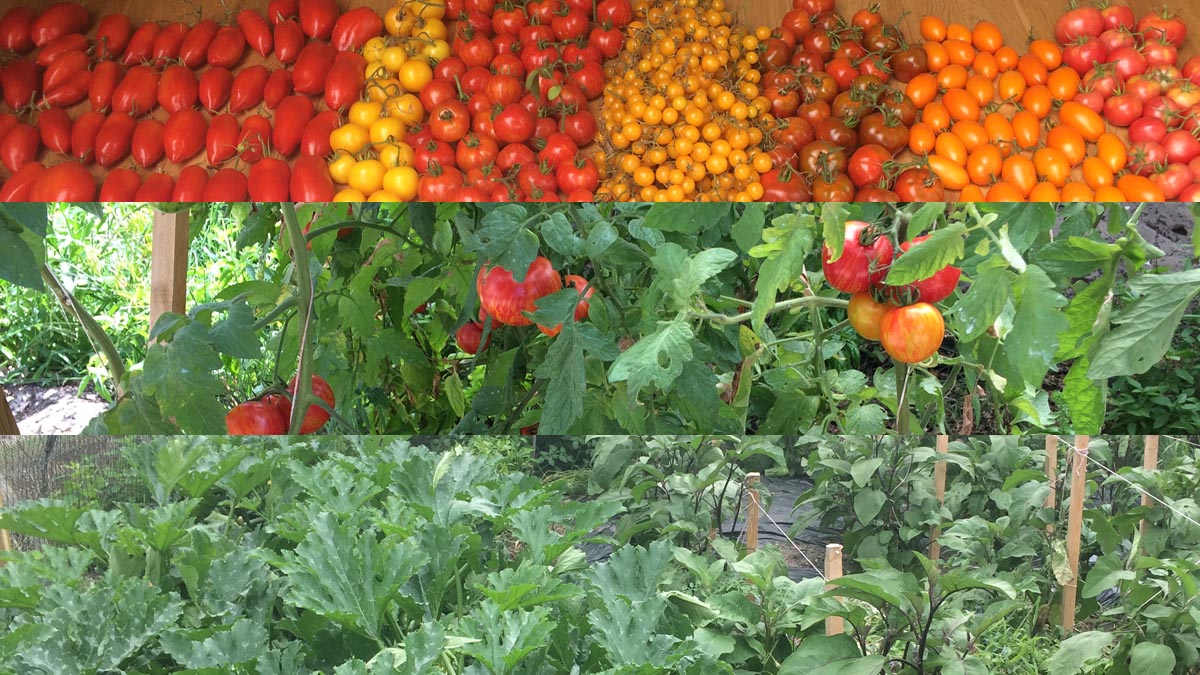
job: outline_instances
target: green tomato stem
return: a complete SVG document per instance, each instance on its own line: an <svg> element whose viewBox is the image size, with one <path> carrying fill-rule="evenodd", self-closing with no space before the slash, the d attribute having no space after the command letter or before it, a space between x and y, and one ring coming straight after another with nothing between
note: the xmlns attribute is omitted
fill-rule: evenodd
<svg viewBox="0 0 1200 675"><path fill-rule="evenodd" d="M844 308L848 306L848 300L819 296L804 296L777 302L768 309L768 313L807 306L814 306L837 307ZM733 315L709 312L692 312L687 315L687 319L707 321L718 324L734 324L750 321L752 314L749 312Z"/></svg>
<svg viewBox="0 0 1200 675"><path fill-rule="evenodd" d="M306 239L300 225L294 204L287 202L281 205L283 220L288 233L294 266L296 271L297 296L303 319L301 327L296 390L293 396L291 416L289 423L289 434L294 435L299 433L306 413L310 405L316 402L311 386L312 372L312 350L314 339L312 331L314 289L309 266L310 259Z"/></svg>

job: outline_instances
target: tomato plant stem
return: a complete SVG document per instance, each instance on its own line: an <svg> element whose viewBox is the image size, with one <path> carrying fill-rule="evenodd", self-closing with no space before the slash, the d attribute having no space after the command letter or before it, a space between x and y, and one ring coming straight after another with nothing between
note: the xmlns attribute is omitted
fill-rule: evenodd
<svg viewBox="0 0 1200 675"><path fill-rule="evenodd" d="M768 309L768 313L806 306L820 306L844 308L848 306L848 300L840 298L834 298L819 296L804 296L777 302ZM733 324L742 323L750 320L753 315L749 312L733 315L709 312L693 312L688 315L688 319L708 321L719 324Z"/></svg>
<svg viewBox="0 0 1200 675"><path fill-rule="evenodd" d="M906 389L909 370L909 366L897 360L893 360L896 375L897 409L896 408L897 420L896 429L898 434L905 435L909 433L909 421L906 408L907 404L907 393Z"/></svg>
<svg viewBox="0 0 1200 675"><path fill-rule="evenodd" d="M118 398L123 395L122 381L125 371L123 362L112 340L96 320L61 283L48 265L43 263L41 267L41 277L67 312L76 319L96 350L103 356L114 383L114 389Z"/></svg>
<svg viewBox="0 0 1200 675"><path fill-rule="evenodd" d="M289 423L289 434L298 434L310 404L316 403L311 384L312 348L314 337L311 330L314 292L309 265L309 259L306 239L300 225L294 204L286 202L281 205L282 216L288 232L298 290L298 302L303 311L301 327L297 373L296 390L293 396L291 419Z"/></svg>

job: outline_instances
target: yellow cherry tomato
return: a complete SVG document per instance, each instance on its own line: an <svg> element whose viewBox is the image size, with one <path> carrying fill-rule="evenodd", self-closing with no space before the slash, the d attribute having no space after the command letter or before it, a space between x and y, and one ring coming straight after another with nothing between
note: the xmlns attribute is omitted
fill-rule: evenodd
<svg viewBox="0 0 1200 675"><path fill-rule="evenodd" d="M376 148L376 152L381 162L388 168L403 166L411 166L414 158L414 150L409 144L402 142L396 143L388 143Z"/></svg>
<svg viewBox="0 0 1200 675"><path fill-rule="evenodd" d="M351 188L344 188L335 194L333 201L336 202L347 202L356 203L366 201L366 195L357 189Z"/></svg>
<svg viewBox="0 0 1200 675"><path fill-rule="evenodd" d="M384 103L384 107L389 117L396 118L409 127L414 126L422 120L425 112L419 98L410 92L400 96L387 99Z"/></svg>
<svg viewBox="0 0 1200 675"><path fill-rule="evenodd" d="M398 45L393 45L385 48L379 60L386 69L392 73L398 73L403 65L408 59L408 55L405 49Z"/></svg>
<svg viewBox="0 0 1200 675"><path fill-rule="evenodd" d="M383 189L394 195L401 201L411 201L416 197L418 188L419 178L416 170L409 166L397 166L387 170L383 179Z"/></svg>
<svg viewBox="0 0 1200 675"><path fill-rule="evenodd" d="M413 33L413 37L420 39L435 40L439 39L443 40L447 39L448 31L444 23L439 19L426 19L423 24L419 22Z"/></svg>
<svg viewBox="0 0 1200 675"><path fill-rule="evenodd" d="M348 122L331 132L330 140L331 148L336 151L341 150L353 154L360 152L369 142L369 132L368 128Z"/></svg>
<svg viewBox="0 0 1200 675"><path fill-rule="evenodd" d="M371 142L377 149L385 144L403 140L405 132L405 128L404 124L400 119L393 117L381 117L371 124L369 131L369 137Z"/></svg>
<svg viewBox="0 0 1200 675"><path fill-rule="evenodd" d="M413 17L427 19L440 19L444 17L446 11L445 0L407 0L404 6L408 13Z"/></svg>
<svg viewBox="0 0 1200 675"><path fill-rule="evenodd" d="M337 183L342 184L346 184L349 178L350 172L356 162L353 156L345 152L340 152L336 154L334 159L329 162L328 167L331 178Z"/></svg>
<svg viewBox="0 0 1200 675"><path fill-rule="evenodd" d="M420 54L425 58L434 62L439 62L447 58L451 55L451 48L448 42L444 40L435 40L431 42L423 43Z"/></svg>
<svg viewBox="0 0 1200 675"><path fill-rule="evenodd" d="M382 188L384 176L386 170L381 161L374 159L363 159L355 163L350 172L348 183L350 187L356 189L365 194L370 194Z"/></svg>
<svg viewBox="0 0 1200 675"><path fill-rule="evenodd" d="M433 77L432 67L428 63L415 59L410 59L403 64L397 74L398 83L408 92L419 92Z"/></svg>
<svg viewBox="0 0 1200 675"><path fill-rule="evenodd" d="M386 41L381 37L375 37L368 40L364 45L362 52L363 57L369 62L382 60L382 55L387 46Z"/></svg>
<svg viewBox="0 0 1200 675"><path fill-rule="evenodd" d="M372 101L357 101L350 106L347 116L348 122L364 127L368 127L378 119L380 118L383 110L383 103Z"/></svg>

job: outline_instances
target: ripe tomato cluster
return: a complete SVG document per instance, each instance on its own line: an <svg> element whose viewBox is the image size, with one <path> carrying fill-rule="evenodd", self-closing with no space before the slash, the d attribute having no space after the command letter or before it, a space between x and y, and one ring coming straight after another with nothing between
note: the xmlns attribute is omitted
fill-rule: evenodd
<svg viewBox="0 0 1200 675"><path fill-rule="evenodd" d="M898 254L891 241L866 222L851 221L846 223L843 252L835 261L827 244L823 248L823 268L826 280L832 287L851 295L848 307L848 321L859 335L868 340L879 341L889 355L897 361L910 364L924 361L936 353L943 340L945 328L942 314L934 304L948 298L957 287L961 272L956 266L946 266L929 277L903 286L885 285L884 280L894 259L927 240L927 235L900 244Z"/></svg>
<svg viewBox="0 0 1200 675"><path fill-rule="evenodd" d="M922 156L945 189L957 191L962 201L1153 201L1200 198L1200 188L1193 186L1200 143L1195 137L1200 110L1200 91L1175 65L1178 49L1186 37L1186 28L1179 19L1151 13L1136 21L1129 6L1114 4L1103 8L1077 7L1057 19L1054 40L1034 39L1023 54L1005 44L997 27L984 21L971 28L928 15L920 21L929 72L910 81L906 92L921 110L920 120L911 130L909 148ZM1191 72L1200 80L1200 60L1192 60ZM1130 143L1113 131L1128 126Z"/></svg>
<svg viewBox="0 0 1200 675"><path fill-rule="evenodd" d="M486 347L491 337L481 345L485 323L490 316L493 325L528 326L534 322L524 314L535 312L537 300L562 290L565 283L576 288L579 294L574 315L574 321L582 321L588 317L590 300L594 290L581 275L562 276L545 256L538 256L530 265L522 281L518 282L510 270L498 265L481 267L477 277L476 288L480 300L479 321L468 321L456 331L457 344L465 353L473 354ZM554 326L538 326L539 330L550 337L556 336L563 329L561 324Z"/></svg>
<svg viewBox="0 0 1200 675"><path fill-rule="evenodd" d="M538 0L522 3L487 0L446 0L445 16L456 21L449 56L435 64L430 82L420 91L420 103L428 115L427 125L413 130L407 140L413 151L412 163L419 177L417 198L427 201L591 201L599 184L599 171L594 160L579 153L595 139L597 124L588 102L600 96L604 86L603 60L615 54L620 42L620 29L632 18L629 0Z"/></svg>
<svg viewBox="0 0 1200 675"><path fill-rule="evenodd" d="M297 378L293 377L287 394L269 394L260 400L249 401L241 403L232 408L226 416L227 432L231 435L282 435L287 433L292 410L292 399L295 395L297 386ZM310 405L301 423L300 434L312 434L324 427L330 417L329 411L317 405ZM327 381L319 375L312 375L311 385L313 393L332 409L335 404L335 397L332 389Z"/></svg>
<svg viewBox="0 0 1200 675"><path fill-rule="evenodd" d="M12 8L0 20L0 48L24 55L4 65L0 83L9 113L0 114L0 161L11 174L0 189L0 200L127 201L328 201L335 194L323 158L330 151L329 132L340 124L340 112L361 96L365 64L357 50L382 31L382 19L367 7L340 13L336 0L270 0L266 17L251 9L240 10L231 26L207 18L192 25L181 21L162 25L150 21L136 27L125 14L106 14L89 33L91 16L78 1L58 1L41 10L24 6ZM244 66L248 50L256 52L268 63ZM95 164L107 171L98 185L87 166Z"/></svg>
<svg viewBox="0 0 1200 675"><path fill-rule="evenodd" d="M922 190L929 177L920 168L901 165L893 159L906 148L917 108L903 91L892 86L891 81L908 82L927 71L923 51L907 45L897 26L886 23L875 7L859 10L848 20L837 12L834 0L793 0L793 9L785 14L781 25L766 42L760 58L766 95L771 102L773 115L785 121L772 135L771 156L777 169L763 178L769 201L895 201L938 200L940 196Z"/></svg>

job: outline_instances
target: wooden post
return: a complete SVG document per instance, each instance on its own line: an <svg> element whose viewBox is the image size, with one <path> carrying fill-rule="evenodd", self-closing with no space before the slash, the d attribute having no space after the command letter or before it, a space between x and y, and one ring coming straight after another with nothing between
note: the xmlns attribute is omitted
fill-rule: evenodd
<svg viewBox="0 0 1200 675"><path fill-rule="evenodd" d="M6 393L2 387L0 387L0 435L19 435L20 433L18 426L9 404Z"/></svg>
<svg viewBox="0 0 1200 675"><path fill-rule="evenodd" d="M1045 507L1051 509L1055 508L1056 503L1057 461L1058 437L1052 434L1046 437L1045 442L1046 459L1045 462L1045 471L1050 489L1050 491L1045 501ZM1046 526L1047 533L1052 534L1055 526L1051 523Z"/></svg>
<svg viewBox="0 0 1200 675"><path fill-rule="evenodd" d="M843 545L835 543L826 544L825 563L825 573L826 581L834 580L841 577L843 573ZM830 616L825 619L826 627L826 636L841 635L844 631L844 618L839 616ZM825 589L829 590L832 586L828 584Z"/></svg>
<svg viewBox="0 0 1200 675"><path fill-rule="evenodd" d="M746 537L747 549L752 552L757 549L758 543L760 516L760 497L757 485L760 479L760 474L751 472L746 475L746 487L749 498L746 526Z"/></svg>
<svg viewBox="0 0 1200 675"><path fill-rule="evenodd" d="M1075 439L1075 449L1071 472L1071 483L1067 538L1066 545L1067 561L1071 579L1063 588L1063 607L1062 624L1065 631L1070 632L1074 627L1079 568L1080 542L1082 525L1089 437L1077 435Z"/></svg>
<svg viewBox="0 0 1200 675"><path fill-rule="evenodd" d="M1144 453L1143 468L1149 471L1156 471L1158 462L1159 440L1159 435L1149 435L1145 437L1144 446ZM1141 534L1144 539L1148 528L1148 522L1143 517L1140 527ZM1142 507L1148 507L1152 504L1149 495L1143 494L1141 500Z"/></svg>
<svg viewBox="0 0 1200 675"><path fill-rule="evenodd" d="M12 546L8 531L5 529L0 529L0 552L7 552L12 550ZM4 509L5 505L4 498L4 490L0 489L0 512ZM0 476L0 487L6 485ZM0 558L0 566L4 565L6 561Z"/></svg>
<svg viewBox="0 0 1200 675"><path fill-rule="evenodd" d="M149 319L151 330L162 314L167 312L184 313L186 304L186 282L189 236L188 212L184 210L174 213L155 212L152 233L150 315Z"/></svg>
<svg viewBox="0 0 1200 675"><path fill-rule="evenodd" d="M947 464L945 460L939 460L935 463L934 478L934 493L940 507L944 505ZM939 539L941 531L940 523L932 528L929 555L930 560L937 562L940 558L940 546ZM948 435L938 435L936 441L936 451L940 454L948 454Z"/></svg>

